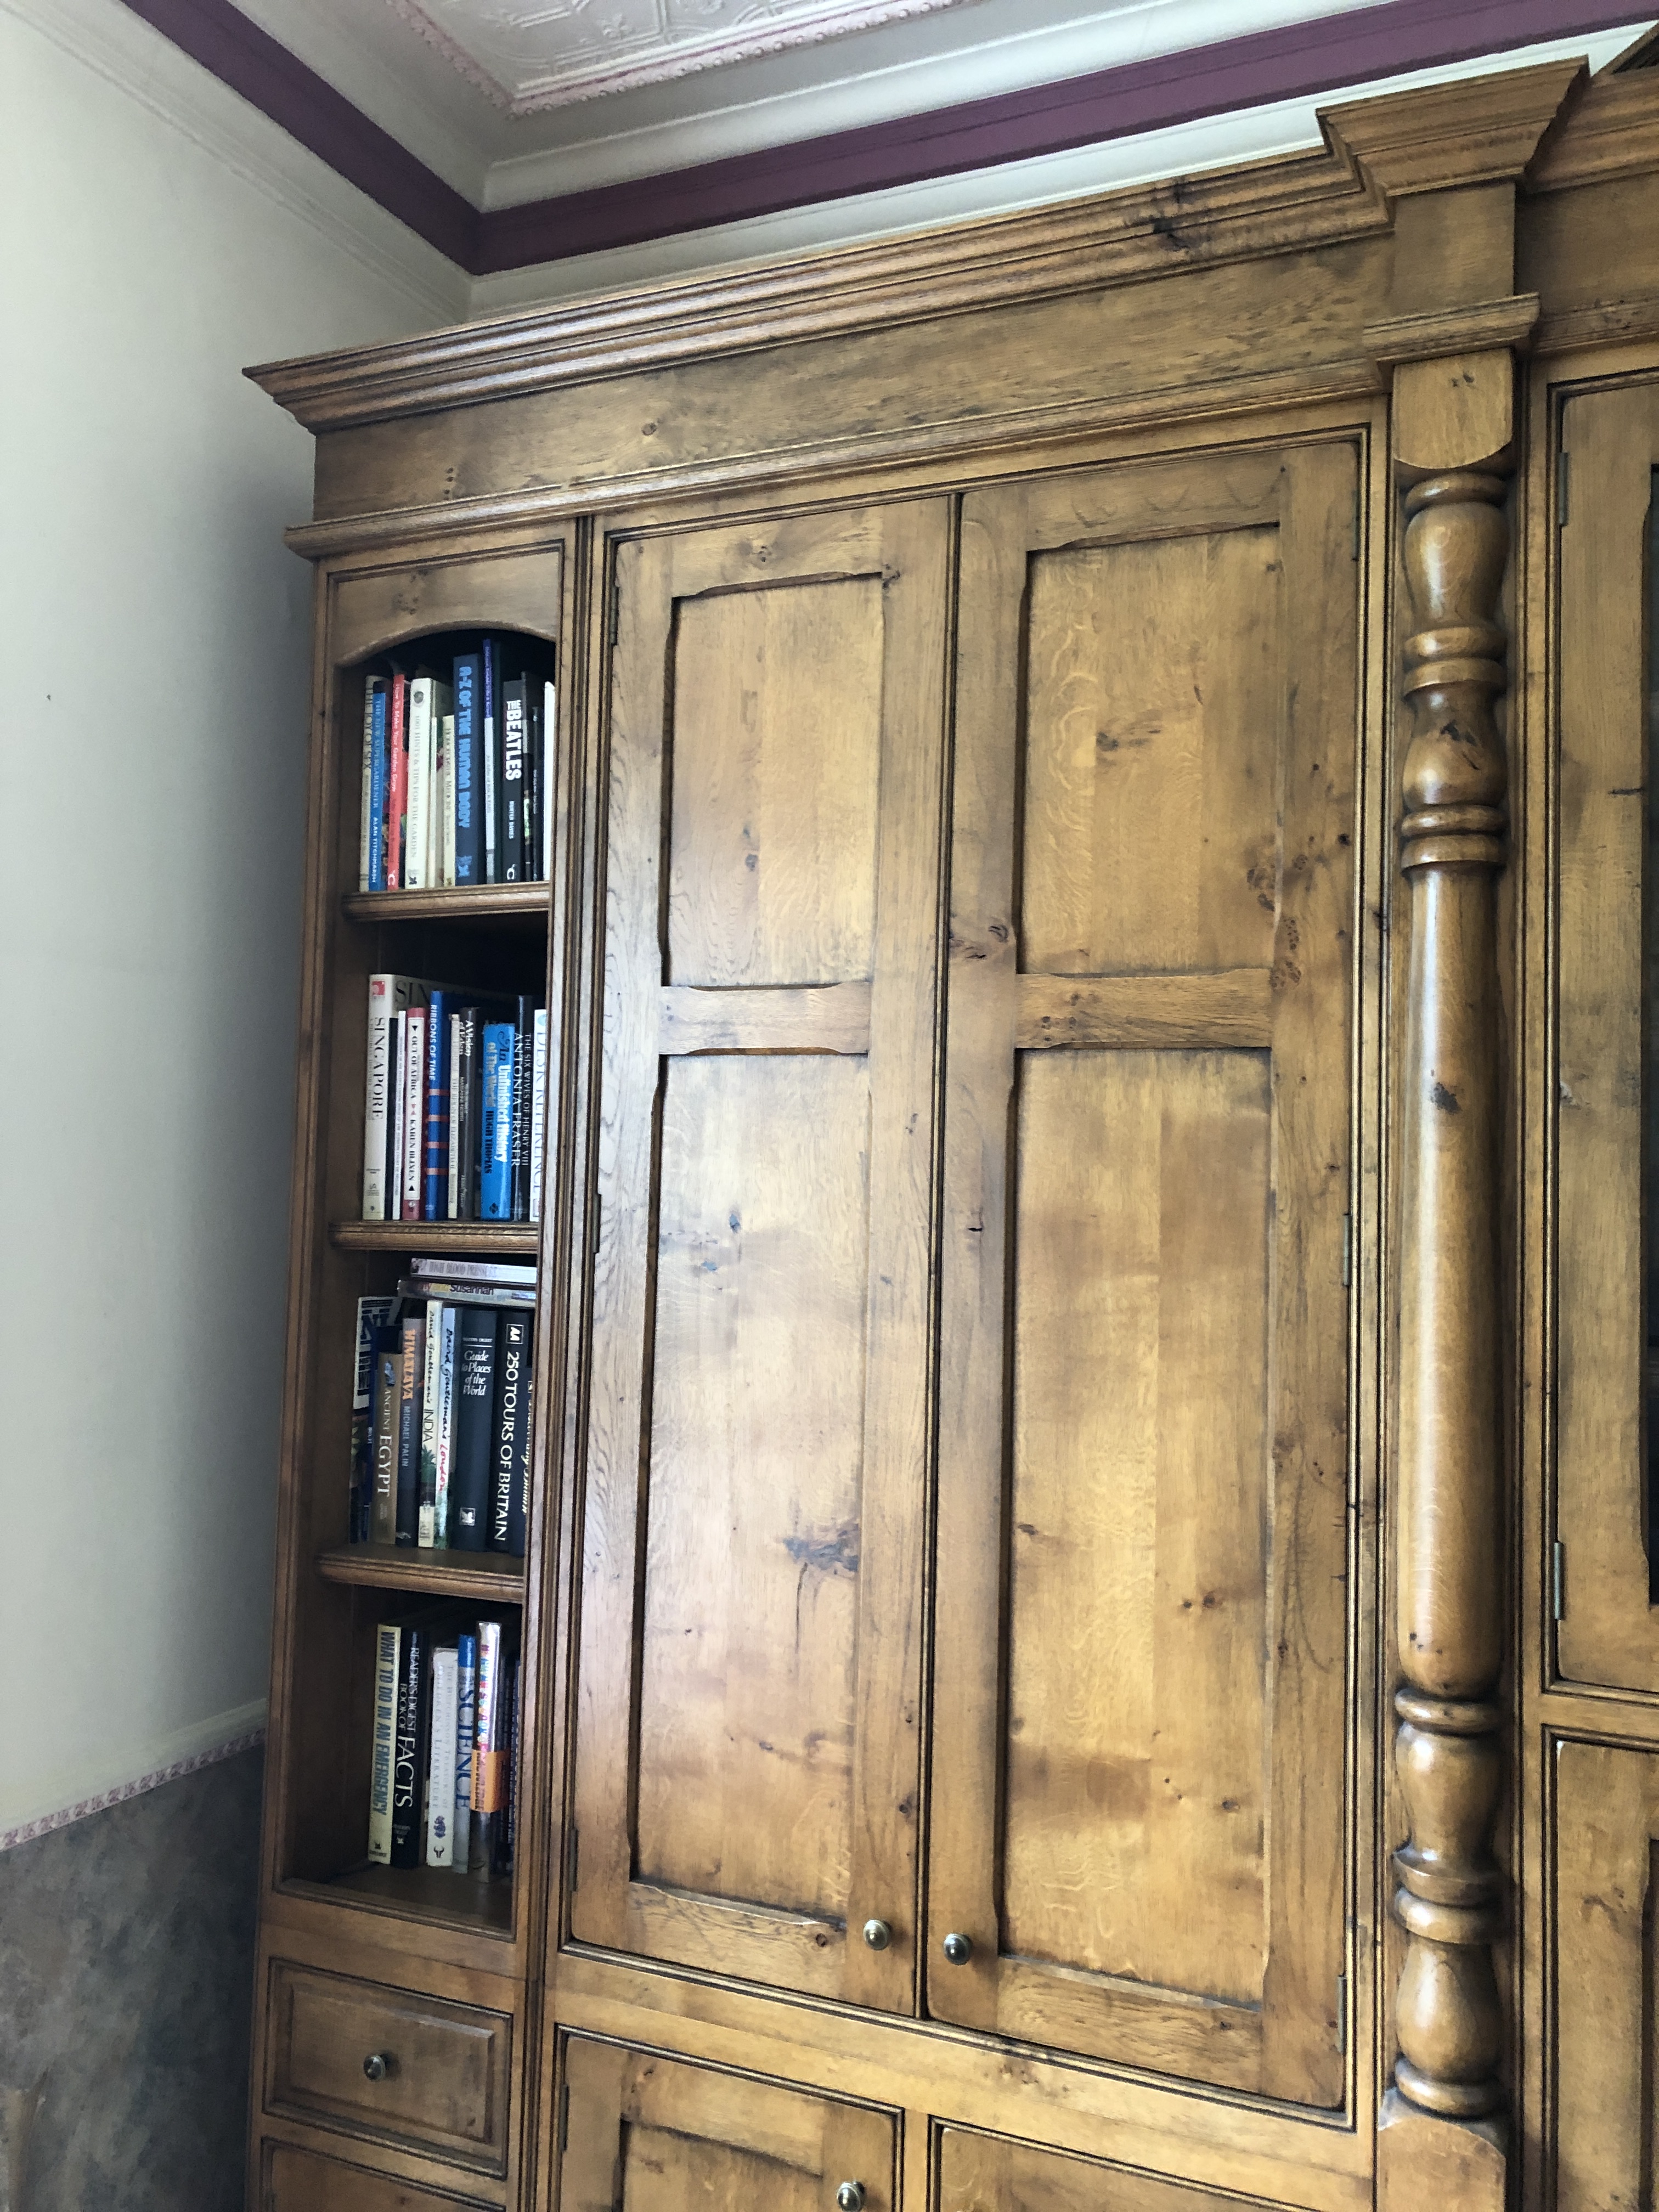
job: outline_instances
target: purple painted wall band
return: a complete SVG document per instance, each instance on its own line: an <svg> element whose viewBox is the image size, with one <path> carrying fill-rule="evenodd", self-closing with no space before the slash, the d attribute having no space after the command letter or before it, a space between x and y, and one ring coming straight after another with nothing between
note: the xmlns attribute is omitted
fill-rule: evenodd
<svg viewBox="0 0 1659 2212"><path fill-rule="evenodd" d="M488 212L480 211L227 0L125 0L128 6L470 275L494 273L1114 139L1243 108L1327 92L1413 70L1440 67L1541 40L1588 33L1646 20L1656 6L1605 0L1395 0L1066 80L630 181Z"/></svg>

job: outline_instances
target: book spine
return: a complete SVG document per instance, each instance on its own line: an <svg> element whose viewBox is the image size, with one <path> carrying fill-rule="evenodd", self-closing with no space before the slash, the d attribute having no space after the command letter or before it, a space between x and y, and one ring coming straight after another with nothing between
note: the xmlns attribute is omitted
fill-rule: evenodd
<svg viewBox="0 0 1659 2212"><path fill-rule="evenodd" d="M439 1647L432 1653L430 1744L427 1790L428 1824L426 1864L447 1869L453 1864L458 1705L458 1659L455 1647Z"/></svg>
<svg viewBox="0 0 1659 2212"><path fill-rule="evenodd" d="M441 1307L434 1304L427 1307L423 1336L420 1425L417 1547L432 1549L436 1544L438 1461L439 1373L441 1354Z"/></svg>
<svg viewBox="0 0 1659 2212"><path fill-rule="evenodd" d="M392 890L404 885L403 862L407 796L408 763L406 723L407 678L396 673L388 681L387 735L388 761L388 787L385 887Z"/></svg>
<svg viewBox="0 0 1659 2212"><path fill-rule="evenodd" d="M457 1309L447 1303L440 1308L440 1347L437 1388L435 1521L434 1543L438 1547L448 1547L455 1417L454 1380Z"/></svg>
<svg viewBox="0 0 1659 2212"><path fill-rule="evenodd" d="M429 1714L428 1632L419 1626L404 1629L398 1694L397 1733L393 1768L391 1863L394 1868L417 1868L421 1856L421 1804L425 1771L424 1746Z"/></svg>
<svg viewBox="0 0 1659 2212"><path fill-rule="evenodd" d="M538 1280L538 1268L535 1264L417 1256L410 1261L410 1272L415 1276L477 1284L506 1285L534 1292Z"/></svg>
<svg viewBox="0 0 1659 2212"><path fill-rule="evenodd" d="M369 683L367 711L369 719L371 754L370 784L368 800L369 839L369 890L379 890L386 889L386 818L389 789L388 700L385 678L372 678Z"/></svg>
<svg viewBox="0 0 1659 2212"><path fill-rule="evenodd" d="M483 1025L479 1210L480 1218L506 1220L512 1218L512 1179L513 1026L508 1023L488 1023Z"/></svg>
<svg viewBox="0 0 1659 2212"><path fill-rule="evenodd" d="M397 1544L416 1546L418 1539L420 1480L421 1397L424 1369L424 1323L421 1317L404 1318L401 1328L396 1534Z"/></svg>
<svg viewBox="0 0 1659 2212"><path fill-rule="evenodd" d="M542 880L551 882L553 872L553 810L552 799L557 758L557 693L556 682L550 678L544 684L543 709L540 732L540 763L538 769L538 834L541 848Z"/></svg>
<svg viewBox="0 0 1659 2212"><path fill-rule="evenodd" d="M396 1625L377 1626L374 1696L371 1744L371 1767L368 1853L370 1863L386 1864L392 1863L393 1767L395 1756L401 1632Z"/></svg>
<svg viewBox="0 0 1659 2212"><path fill-rule="evenodd" d="M514 1029L514 1079L512 1097L511 1159L512 1218L516 1221L529 1220L531 1089L534 1007L532 999L521 996L518 999Z"/></svg>
<svg viewBox="0 0 1659 2212"><path fill-rule="evenodd" d="M377 1333L374 1441L374 1461L371 1538L375 1543L395 1544L397 1538L398 1475L399 1451L401 1390L401 1329L389 1325Z"/></svg>
<svg viewBox="0 0 1659 2212"><path fill-rule="evenodd" d="M407 1008L398 1010L392 1020L388 1082L389 1092L387 1129L388 1156L386 1174L387 1220L402 1218L404 1100L407 1034Z"/></svg>
<svg viewBox="0 0 1659 2212"><path fill-rule="evenodd" d="M422 1217L423 1192L427 1009L422 1006L409 1009L405 1031L403 1125L403 1158L401 1170L401 1218L406 1221L419 1221Z"/></svg>
<svg viewBox="0 0 1659 2212"><path fill-rule="evenodd" d="M528 1384L531 1318L527 1313L502 1312L497 1324L489 1548L522 1558L524 1547L522 1460L528 1457Z"/></svg>
<svg viewBox="0 0 1659 2212"><path fill-rule="evenodd" d="M527 676L524 680L525 704L525 756L522 820L522 878L528 882L541 878L539 827L542 801L539 687Z"/></svg>
<svg viewBox="0 0 1659 2212"><path fill-rule="evenodd" d="M489 1498L490 1435L493 1410L497 1316L491 1309L468 1305L460 1310L457 1321L455 1439L453 1473L453 1545L459 1550L478 1552L487 1548Z"/></svg>
<svg viewBox="0 0 1659 2212"><path fill-rule="evenodd" d="M423 1096L423 1179L422 1218L430 1222L447 1218L447 1203L450 1079L450 993L436 988L430 994L426 1035L426 1065Z"/></svg>
<svg viewBox="0 0 1659 2212"><path fill-rule="evenodd" d="M363 1220L379 1222L386 1219L386 1166L389 1068L391 1048L390 1026L393 1018L396 977L384 973L369 975L365 1095L364 1146L362 1206Z"/></svg>
<svg viewBox="0 0 1659 2212"><path fill-rule="evenodd" d="M547 1009L538 1007L534 1013L530 1086L529 1188L528 1220L538 1223L542 1217L546 1133L546 1101L549 1019Z"/></svg>
<svg viewBox="0 0 1659 2212"><path fill-rule="evenodd" d="M471 1800L477 1699L477 1636L465 1632L457 1638L457 1711L453 1864L456 1870L465 1873L469 1868L471 1844Z"/></svg>
<svg viewBox="0 0 1659 2212"><path fill-rule="evenodd" d="M501 1632L500 1622L481 1621L478 1629L478 1679L471 1804L472 1814L472 1857L487 1870L490 1863L495 1815L500 1808L502 1764L497 1743L498 1718L501 1689Z"/></svg>
<svg viewBox="0 0 1659 2212"><path fill-rule="evenodd" d="M373 849L372 805L374 786L374 679L365 678L362 723L362 756L361 778L359 872L358 890L364 893L373 887Z"/></svg>
<svg viewBox="0 0 1659 2212"><path fill-rule="evenodd" d="M458 655L454 660L455 744L456 883L463 886L483 882L482 809L480 805L481 659L477 653Z"/></svg>
<svg viewBox="0 0 1659 2212"><path fill-rule="evenodd" d="M373 1426L375 1389L375 1353L380 1331L390 1316L392 1301L383 1297L361 1297L357 1302L349 1500L349 1540L355 1543L367 1540L371 1527L374 1485Z"/></svg>
<svg viewBox="0 0 1659 2212"><path fill-rule="evenodd" d="M408 787L404 887L410 890L430 889L429 862L432 752L432 684L430 678L417 677L410 684L408 707Z"/></svg>
<svg viewBox="0 0 1659 2212"><path fill-rule="evenodd" d="M463 1006L457 1017L457 1035L451 1075L451 1110L455 1129L454 1149L457 1180L454 1218L464 1220L477 1219L478 1206L479 1083L478 1008Z"/></svg>
<svg viewBox="0 0 1659 2212"><path fill-rule="evenodd" d="M526 747L525 681L520 677L506 682L501 688L501 804L499 822L501 881L514 882L523 880L525 772Z"/></svg>
<svg viewBox="0 0 1659 2212"><path fill-rule="evenodd" d="M484 882L499 882L500 757L498 682L498 651L491 640L485 638L482 648L482 740L480 763L483 787Z"/></svg>
<svg viewBox="0 0 1659 2212"><path fill-rule="evenodd" d="M495 1818L490 1866L491 1879L502 1879L512 1873L516 1840L515 1808L519 1738L519 1701L521 1668L516 1655L505 1661L503 1690L499 1703L501 1717L499 1730L502 1752L501 1802Z"/></svg>
<svg viewBox="0 0 1659 2212"><path fill-rule="evenodd" d="M457 828L454 749L455 717L452 714L442 716L439 722L440 861L437 878L441 888L456 887Z"/></svg>

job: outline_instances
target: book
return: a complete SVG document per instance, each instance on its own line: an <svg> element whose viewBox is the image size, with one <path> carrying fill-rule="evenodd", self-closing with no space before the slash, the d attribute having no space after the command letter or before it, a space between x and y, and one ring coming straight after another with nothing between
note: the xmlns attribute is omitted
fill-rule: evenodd
<svg viewBox="0 0 1659 2212"><path fill-rule="evenodd" d="M461 1633L457 1640L457 1707L453 1856L452 1863L457 1871L468 1871L471 1845L471 1802L476 1706L477 1645L477 1634Z"/></svg>
<svg viewBox="0 0 1659 2212"><path fill-rule="evenodd" d="M438 772L439 848L437 881L441 888L453 888L457 884L456 866L457 820L454 769L454 714L447 712L439 716L437 747Z"/></svg>
<svg viewBox="0 0 1659 2212"><path fill-rule="evenodd" d="M407 679L399 672L388 678L387 742L388 745L388 788L385 888L396 890L404 885L403 862L407 795L408 764L406 720Z"/></svg>
<svg viewBox="0 0 1659 2212"><path fill-rule="evenodd" d="M530 1084L529 1184L528 1220L538 1223L542 1214L544 1155L546 1144L545 1105L549 1031L549 1017L546 1008L538 1008L534 1013Z"/></svg>
<svg viewBox="0 0 1659 2212"><path fill-rule="evenodd" d="M422 1219L424 1190L427 1006L423 1004L412 1005L404 1017L402 1127L402 1158L399 1170L400 1218L406 1222Z"/></svg>
<svg viewBox="0 0 1659 2212"><path fill-rule="evenodd" d="M488 1545L492 1417L494 1413L496 1315L490 1308L468 1305L458 1311L455 1350L455 1431L452 1474L452 1543L458 1550L484 1551Z"/></svg>
<svg viewBox="0 0 1659 2212"><path fill-rule="evenodd" d="M441 1278L447 1285L465 1283L507 1286L535 1291L539 1273L536 1264L418 1255L410 1261L410 1273L416 1277Z"/></svg>
<svg viewBox="0 0 1659 2212"><path fill-rule="evenodd" d="M458 1647L437 1646L431 1654L431 1711L426 1801L428 1808L426 1864L445 1869L453 1865L455 1823L458 1706Z"/></svg>
<svg viewBox="0 0 1659 2212"><path fill-rule="evenodd" d="M375 973L368 977L362 1193L362 1219L379 1222L394 1217L388 1212L387 1160L392 1150L389 1127L396 1110L393 1085L397 1017L422 999L427 988L415 978L389 973Z"/></svg>
<svg viewBox="0 0 1659 2212"><path fill-rule="evenodd" d="M501 684L501 791L498 827L500 879L505 883L524 880L524 804L526 763L527 749L526 680L519 676L507 680Z"/></svg>
<svg viewBox="0 0 1659 2212"><path fill-rule="evenodd" d="M526 738L522 819L522 880L532 881L541 878L539 823L542 798L540 716L540 686L527 672L524 678Z"/></svg>
<svg viewBox="0 0 1659 2212"><path fill-rule="evenodd" d="M450 1281L437 1278L403 1277L397 1284L399 1298L439 1298L461 1304L482 1305L499 1310L534 1310L538 1295L535 1291L518 1286Z"/></svg>
<svg viewBox="0 0 1659 2212"><path fill-rule="evenodd" d="M390 1864L395 1868L416 1868L421 1863L422 1805L426 1765L425 1750L429 1724L429 1631L421 1626L407 1626L402 1632L397 1696L396 1734L393 1756Z"/></svg>
<svg viewBox="0 0 1659 2212"><path fill-rule="evenodd" d="M479 1163L478 1219L512 1219L512 1129L514 1082L514 1024L491 1021L483 1024Z"/></svg>
<svg viewBox="0 0 1659 2212"><path fill-rule="evenodd" d="M433 1548L437 1543L437 1489L439 1397L439 1370L441 1356L441 1305L428 1304L423 1322L417 1519L417 1546L422 1548Z"/></svg>
<svg viewBox="0 0 1659 2212"><path fill-rule="evenodd" d="M520 1669L518 1655L511 1655L503 1661L503 1688L497 1705L500 1716L497 1730L502 1756L501 1802L495 1816L489 1872L492 1879L503 1879L512 1873L516 1838L515 1808L519 1740L519 1699Z"/></svg>
<svg viewBox="0 0 1659 2212"><path fill-rule="evenodd" d="M423 1166L421 1217L428 1222L448 1218L451 1024L455 993L446 987L434 987L429 993L425 1040L426 1065L422 1101Z"/></svg>
<svg viewBox="0 0 1659 2212"><path fill-rule="evenodd" d="M436 1462L434 1543L439 1547L448 1547L451 1514L451 1482L453 1457L454 1425L454 1364L458 1308L447 1301L438 1308L440 1346L437 1376L438 1404L435 1427Z"/></svg>
<svg viewBox="0 0 1659 2212"><path fill-rule="evenodd" d="M460 1007L453 1018L450 1092L450 1171L449 1218L468 1220L477 1218L479 1101L481 1056L479 1052L480 1011L475 1005Z"/></svg>
<svg viewBox="0 0 1659 2212"><path fill-rule="evenodd" d="M500 765L498 715L499 656L495 642L486 636L481 648L482 677L480 767L483 809L483 882L499 882Z"/></svg>
<svg viewBox="0 0 1659 2212"><path fill-rule="evenodd" d="M541 880L552 881L552 836L553 810L551 797L556 760L557 703L556 683L550 677L544 684L538 774L538 828L541 854Z"/></svg>
<svg viewBox="0 0 1659 2212"><path fill-rule="evenodd" d="M514 1030L513 1084L511 1113L511 1218L516 1221L528 1221L530 1194L531 1073L535 1006L532 999L522 995L517 999Z"/></svg>
<svg viewBox="0 0 1659 2212"><path fill-rule="evenodd" d="M390 1322L376 1332L374 1425L374 1486L369 1538L376 1543L396 1544L398 1481L401 1393L401 1326Z"/></svg>
<svg viewBox="0 0 1659 2212"><path fill-rule="evenodd" d="M372 1521L374 1475L373 1430L375 1388L375 1355L380 1333L391 1317L394 1301L382 1297L365 1297L357 1300L353 1406L349 1453L349 1541L358 1542L368 1540Z"/></svg>
<svg viewBox="0 0 1659 2212"><path fill-rule="evenodd" d="M416 1545L418 1537L420 1480L421 1398L424 1369L424 1317L417 1315L404 1317L400 1324L398 1441L395 1540L399 1545Z"/></svg>
<svg viewBox="0 0 1659 2212"><path fill-rule="evenodd" d="M418 675L410 682L408 696L408 781L404 887L409 890L432 889L429 868L431 837L431 793L433 763L433 720L432 678Z"/></svg>
<svg viewBox="0 0 1659 2212"><path fill-rule="evenodd" d="M470 885L484 881L483 825L479 765L482 732L481 656L475 652L455 657L453 666L455 714L455 880L458 885Z"/></svg>
<svg viewBox="0 0 1659 2212"><path fill-rule="evenodd" d="M359 877L359 891L367 891L374 887L374 866L380 846L374 818L374 678L365 681L361 782Z"/></svg>
<svg viewBox="0 0 1659 2212"><path fill-rule="evenodd" d="M524 1553L525 1525L523 1507L530 1442L528 1413L532 1318L527 1313L503 1312L497 1321L492 1443L489 1548L521 1558Z"/></svg>
<svg viewBox="0 0 1659 2212"><path fill-rule="evenodd" d="M488 1872L494 1856L495 1821L501 1806L505 1764L499 1739L502 1650L501 1624L497 1621L480 1621L477 1632L477 1681L471 1802L472 1814L471 1863Z"/></svg>
<svg viewBox="0 0 1659 2212"><path fill-rule="evenodd" d="M407 1009L395 1016L392 1036L392 1051L389 1076L391 1093L388 1123L388 1160L386 1172L387 1219L397 1220L402 1218L406 1080Z"/></svg>
<svg viewBox="0 0 1659 2212"><path fill-rule="evenodd" d="M391 1864L392 1834L392 1791L401 1633L398 1626L381 1624L376 1629L375 1668L371 1744L371 1765L368 1857L373 1863Z"/></svg>

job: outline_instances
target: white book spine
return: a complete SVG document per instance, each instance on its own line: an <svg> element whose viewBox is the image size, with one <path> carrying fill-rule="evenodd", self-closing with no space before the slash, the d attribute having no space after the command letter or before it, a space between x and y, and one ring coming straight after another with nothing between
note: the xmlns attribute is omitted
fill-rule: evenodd
<svg viewBox="0 0 1659 2212"><path fill-rule="evenodd" d="M544 685L542 760L538 800L541 813L542 880L550 883L552 877L553 825L553 799L556 757L557 696L556 683L549 680Z"/></svg>
<svg viewBox="0 0 1659 2212"><path fill-rule="evenodd" d="M401 1218L406 1221L418 1221L422 1217L427 1013L423 1006L411 1008L406 1018L404 1060L402 1192Z"/></svg>
<svg viewBox="0 0 1659 2212"><path fill-rule="evenodd" d="M419 1502L417 1510L417 1548L433 1548L440 1542L437 1495L440 1376L441 1356L441 1307L429 1303L427 1308L423 1349L423 1367L420 1444Z"/></svg>
<svg viewBox="0 0 1659 2212"><path fill-rule="evenodd" d="M388 1220L401 1219L404 1177L404 1132L406 1090L407 1009L399 1009L394 1018L389 1079L392 1095L390 1105L389 1188L386 1197Z"/></svg>
<svg viewBox="0 0 1659 2212"><path fill-rule="evenodd" d="M439 1646L433 1653L431 1683L431 1732L427 1800L428 1808L427 1865L447 1869L453 1864L458 1691L456 1649Z"/></svg>
<svg viewBox="0 0 1659 2212"><path fill-rule="evenodd" d="M538 1223L542 1214L546 1119L545 1106L548 1044L548 1013L544 1008L534 1012L532 1066L529 1220Z"/></svg>
<svg viewBox="0 0 1659 2212"><path fill-rule="evenodd" d="M359 890L365 892L371 888L371 830L372 827L374 689L373 681L366 681L363 719Z"/></svg>
<svg viewBox="0 0 1659 2212"><path fill-rule="evenodd" d="M436 1492L434 1544L447 1548L449 1516L449 1492L454 1437L454 1400L453 1383L457 1309L446 1304L439 1310L441 1317L438 1334L440 1340L435 1431Z"/></svg>
<svg viewBox="0 0 1659 2212"><path fill-rule="evenodd" d="M405 823L405 888L411 890L430 889L429 854L432 752L432 678L416 678L409 689L408 779Z"/></svg>
<svg viewBox="0 0 1659 2212"><path fill-rule="evenodd" d="M368 1856L371 1863L390 1864L392 1846L393 1765L395 1753L397 1694L401 1631L397 1626L380 1625L376 1632L376 1666L371 1752L371 1777Z"/></svg>
<svg viewBox="0 0 1659 2212"><path fill-rule="evenodd" d="M386 974L374 974L368 979L368 1006L362 1218L368 1222L382 1222L387 1218L386 1180L386 1146L393 998L396 977Z"/></svg>

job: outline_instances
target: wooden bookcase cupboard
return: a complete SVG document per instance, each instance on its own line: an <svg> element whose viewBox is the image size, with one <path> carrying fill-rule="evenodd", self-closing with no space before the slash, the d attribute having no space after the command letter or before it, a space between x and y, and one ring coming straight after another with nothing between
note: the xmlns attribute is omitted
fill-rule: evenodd
<svg viewBox="0 0 1659 2212"><path fill-rule="evenodd" d="M1635 2206L1654 2192L1652 1872L1659 1830L1659 1671L1648 1457L1649 991L1659 909L1648 853L1659 380L1659 79L1642 46L1598 78L1563 63L1330 111L1324 149L1229 173L256 373L317 438L315 687L293 1271L249 2186L264 2212L568 2211L1205 2212L1216 2207ZM524 1566L343 1544L353 1302L442 1247L540 1255L532 1508ZM479 627L557 644L553 880L477 892L356 893L360 685L374 656ZM356 1224L365 975L380 966L546 992L552 1040L544 1218L535 1231ZM525 1652L519 1857L495 1886L363 1870L372 1624L441 1595L512 1613Z"/></svg>

